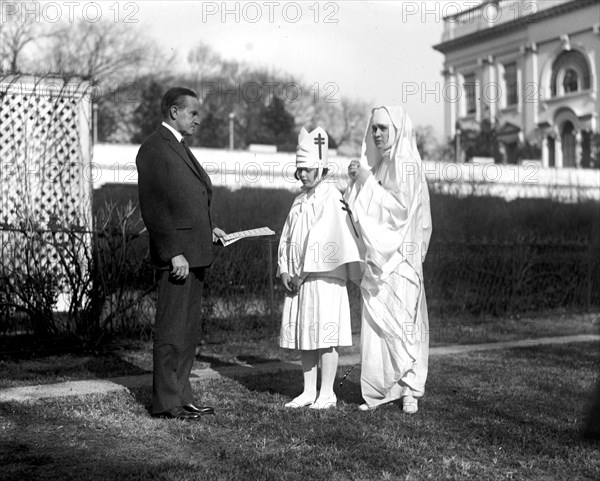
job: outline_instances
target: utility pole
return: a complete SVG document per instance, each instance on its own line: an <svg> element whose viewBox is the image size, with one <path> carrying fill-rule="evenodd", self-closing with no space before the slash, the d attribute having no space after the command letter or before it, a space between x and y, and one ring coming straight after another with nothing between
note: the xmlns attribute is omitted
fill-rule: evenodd
<svg viewBox="0 0 600 481"><path fill-rule="evenodd" d="M230 150L234 150L234 122L235 114L236 113L232 112L228 114L229 120L229 148Z"/></svg>

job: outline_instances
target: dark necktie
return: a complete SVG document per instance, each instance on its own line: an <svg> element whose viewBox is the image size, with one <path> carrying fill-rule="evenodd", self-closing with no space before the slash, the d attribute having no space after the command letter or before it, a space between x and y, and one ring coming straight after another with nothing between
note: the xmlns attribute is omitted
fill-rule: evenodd
<svg viewBox="0 0 600 481"><path fill-rule="evenodd" d="M188 157L198 172L200 172L200 167L197 161L193 155L191 151L185 142L186 141L182 138L180 142L181 144L184 148L188 156Z"/></svg>
<svg viewBox="0 0 600 481"><path fill-rule="evenodd" d="M184 148L190 160L196 169L200 176L203 183L208 187L210 180L207 175L198 162L185 142L183 137L180 142Z"/></svg>

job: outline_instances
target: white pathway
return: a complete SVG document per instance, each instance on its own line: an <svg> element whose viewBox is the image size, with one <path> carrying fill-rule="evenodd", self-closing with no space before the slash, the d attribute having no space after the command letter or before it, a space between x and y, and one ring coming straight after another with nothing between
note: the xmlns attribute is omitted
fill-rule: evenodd
<svg viewBox="0 0 600 481"><path fill-rule="evenodd" d="M12 388L0 390L0 402L34 402L49 398L113 393L151 385L152 379L151 373L146 375L118 377L114 378L63 382L59 383ZM430 356L436 356L468 353L473 352L497 350L567 343L600 341L600 335L583 335L552 337L481 344L457 345L434 347L430 349ZM300 361L290 361L286 362L272 362L253 365L241 365L218 368L206 368L192 371L192 382L196 382L227 377L254 375L293 369L300 369ZM360 363L360 355L340 356L339 363L340 367L356 365Z"/></svg>

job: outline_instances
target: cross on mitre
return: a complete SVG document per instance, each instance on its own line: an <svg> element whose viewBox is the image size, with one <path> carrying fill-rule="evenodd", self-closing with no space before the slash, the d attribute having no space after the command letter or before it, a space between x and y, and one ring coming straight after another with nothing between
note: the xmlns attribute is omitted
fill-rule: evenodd
<svg viewBox="0 0 600 481"><path fill-rule="evenodd" d="M317 138L314 139L314 142L317 146L318 144L319 154L319 158L321 161L322 157L322 150L321 146L325 143L325 139L321 136L321 133L319 133L317 137Z"/></svg>
<svg viewBox="0 0 600 481"><path fill-rule="evenodd" d="M317 127L313 131L309 132L303 127L299 134L296 161L297 167L308 168L324 168L327 166L328 154L328 136L325 130L321 127Z"/></svg>

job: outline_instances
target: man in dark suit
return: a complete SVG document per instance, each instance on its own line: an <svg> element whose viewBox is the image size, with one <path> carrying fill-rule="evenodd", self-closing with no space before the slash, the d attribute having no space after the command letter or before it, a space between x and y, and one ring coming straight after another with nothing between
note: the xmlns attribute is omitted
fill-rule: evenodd
<svg viewBox="0 0 600 481"><path fill-rule="evenodd" d="M194 360L201 320L201 302L205 269L213 262L213 236L222 237L226 233L212 226L210 210L212 187L210 179L183 140L187 136L191 136L199 122L200 105L195 91L177 86L166 92L161 103L163 122L141 145L136 160L138 175L138 189L141 214L149 234L151 260L156 269L158 284L158 301L156 309L153 354L153 405L152 412L154 416L189 420L198 419L201 415L215 413L212 407L194 405L189 377Z"/></svg>

